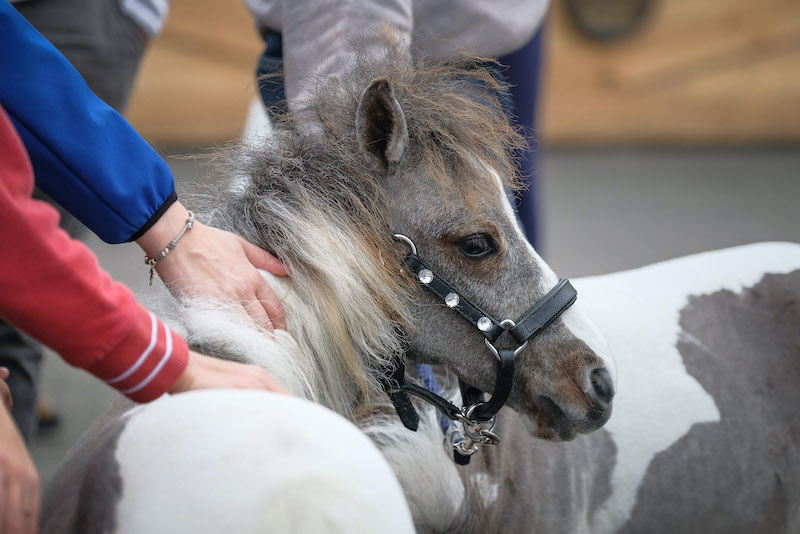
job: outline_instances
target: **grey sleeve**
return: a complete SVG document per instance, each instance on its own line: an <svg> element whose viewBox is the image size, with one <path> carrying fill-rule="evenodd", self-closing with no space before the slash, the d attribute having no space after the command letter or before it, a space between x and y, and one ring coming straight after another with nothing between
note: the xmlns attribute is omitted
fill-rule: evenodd
<svg viewBox="0 0 800 534"><path fill-rule="evenodd" d="M532 38L546 14L549 0L245 0L260 27L280 31L283 36L283 52L286 94L290 109L296 110L313 94L317 81L329 75L340 75L348 70L353 61L353 46L355 41L369 53L379 54L385 49L387 25L405 53L410 54L412 46L430 56L440 58L467 51L490 57L499 57L519 49Z"/></svg>
<svg viewBox="0 0 800 534"><path fill-rule="evenodd" d="M408 53L410 47L413 24L412 0L282 0L281 27L283 42L286 93L290 109L295 109L306 101L313 94L316 81L330 75L340 75L348 70L354 60L353 51L354 39L370 53L380 54L386 45L386 24L391 30L394 38L398 40Z"/></svg>

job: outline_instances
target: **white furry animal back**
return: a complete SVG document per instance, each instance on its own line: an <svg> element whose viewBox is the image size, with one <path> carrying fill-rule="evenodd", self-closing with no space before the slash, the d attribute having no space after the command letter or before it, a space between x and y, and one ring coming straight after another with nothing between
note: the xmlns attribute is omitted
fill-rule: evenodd
<svg viewBox="0 0 800 534"><path fill-rule="evenodd" d="M117 445L116 457L124 485L117 512L118 533L229 533L243 534L268 532L317 533L414 533L411 516L398 483L383 456L363 433L343 418L320 406L298 398L261 392L216 389L164 397L145 407L134 409Z"/></svg>

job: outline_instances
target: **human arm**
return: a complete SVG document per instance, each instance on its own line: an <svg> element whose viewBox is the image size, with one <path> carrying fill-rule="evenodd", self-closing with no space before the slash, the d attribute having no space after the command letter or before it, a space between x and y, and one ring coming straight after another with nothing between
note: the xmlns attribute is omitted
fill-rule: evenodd
<svg viewBox="0 0 800 534"><path fill-rule="evenodd" d="M398 52L410 54L414 25L413 0L383 0L379 1L349 0L302 1L298 0L246 0L246 4L253 14L259 26L281 32L283 41L284 84L290 109L297 110L312 97L317 81L331 75L341 76L353 67L355 47L377 56L386 49L388 42L394 42Z"/></svg>
<svg viewBox="0 0 800 534"><path fill-rule="evenodd" d="M155 268L160 277L175 295L188 291L213 298L230 299L230 295L235 295L243 310L257 323L269 329L286 329L285 313L276 296L257 269L262 269L280 277L287 274L286 268L277 258L244 240L231 234L195 221L192 228L182 236L177 246L161 261L157 262ZM177 201L168 209L154 226L137 241L147 256L152 257L162 251L184 226L188 217L188 211Z"/></svg>
<svg viewBox="0 0 800 534"><path fill-rule="evenodd" d="M144 233L176 199L172 175L168 166L120 115L95 96L69 62L7 2L1 2L0 10L0 100L22 139L33 165L39 187L105 241L112 243L124 242Z"/></svg>
<svg viewBox="0 0 800 534"><path fill-rule="evenodd" d="M147 254L162 250L184 224L171 216L186 212L177 202L172 175L168 166L122 117L92 94L79 75L59 52L33 28L7 2L0 2L0 100L21 136L31 158L39 187L108 243L136 240ZM171 291L179 296L185 291L236 302L260 325L268 329L286 327L281 304L256 269L261 268L281 277L287 271L274 257L233 235L199 224L156 270Z"/></svg>
<svg viewBox="0 0 800 534"><path fill-rule="evenodd" d="M315 90L317 81L331 74L340 76L352 66L354 47L366 58L378 59L389 41L397 52L410 54L413 45L414 54L424 58L455 58L467 52L489 58L498 58L517 51L530 41L544 20L550 0L245 0L259 28L280 33L282 39L278 54L282 58L285 92L291 109L296 110Z"/></svg>
<svg viewBox="0 0 800 534"><path fill-rule="evenodd" d="M11 415L12 402L9 389L5 382L8 377L8 369L0 367L0 532L7 534L35 534L37 527L39 500L39 477L34 465Z"/></svg>
<svg viewBox="0 0 800 534"><path fill-rule="evenodd" d="M167 391L186 368L188 349L184 341L173 334L151 314L139 306L129 289L111 280L85 245L71 239L58 225L58 213L49 205L31 198L33 186L32 170L20 140L6 115L0 109L0 220L2 253L0 257L0 317L56 351L70 364L87 370L137 401L151 400Z"/></svg>
<svg viewBox="0 0 800 534"><path fill-rule="evenodd" d="M51 206L30 198L33 186L30 163L12 125L0 107L0 229L0 316L57 352L70 364L85 369L132 399L141 402L149 401L168 391L177 392L207 387L249 387L282 391L261 369L228 362L218 362L199 354L189 352L185 341L138 304L128 288L111 280L85 245L71 239L57 226L58 214Z"/></svg>
<svg viewBox="0 0 800 534"><path fill-rule="evenodd" d="M286 390L262 369L253 365L233 362L207 356L190 350L187 367L170 389L168 393L175 394L194 390L219 388L264 390L286 394Z"/></svg>

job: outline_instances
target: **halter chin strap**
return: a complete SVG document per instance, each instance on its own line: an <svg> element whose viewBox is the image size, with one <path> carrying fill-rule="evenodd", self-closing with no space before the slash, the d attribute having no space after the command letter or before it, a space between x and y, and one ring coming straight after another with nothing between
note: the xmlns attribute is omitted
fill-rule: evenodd
<svg viewBox="0 0 800 534"><path fill-rule="evenodd" d="M486 345L497 359L497 375L491 398L486 402L482 391L459 380L464 406L459 408L444 398L419 386L406 383L404 378L405 370L403 364L398 365L390 378L391 383L387 389L399 416L406 427L416 431L418 424L418 416L407 395L412 394L435 406L440 412L450 419L463 422L469 435L472 428L473 441L484 443L495 443L499 440L484 423L493 424L494 417L507 400L512 388L515 358L525 347L529 339L537 335L554 321L575 302L578 294L568 280L562 280L541 299L524 312L517 321L496 319L465 297L451 284L423 262L417 255L417 249L409 237L395 233L394 238L409 244L411 251L405 259L405 263L420 283L470 323L484 336ZM506 330L519 345L515 348L497 348L494 344Z"/></svg>

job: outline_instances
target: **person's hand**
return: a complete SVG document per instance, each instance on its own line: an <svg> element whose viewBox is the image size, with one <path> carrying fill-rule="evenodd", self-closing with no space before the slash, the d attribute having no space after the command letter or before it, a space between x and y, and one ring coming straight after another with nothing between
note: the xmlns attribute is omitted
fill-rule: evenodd
<svg viewBox="0 0 800 534"><path fill-rule="evenodd" d="M286 328L285 314L279 300L257 269L265 270L276 276L287 276L287 269L276 257L233 234L207 226L195 220L193 228L185 233L176 246L167 256L156 264L156 272L172 293L177 296L186 292L240 303L247 314L259 325L269 330ZM184 226L188 217L187 210L177 201L162 216L137 242L150 258L165 248Z"/></svg>
<svg viewBox="0 0 800 534"><path fill-rule="evenodd" d="M214 358L190 351L187 366L169 392L174 394L193 390L219 388L248 389L264 390L287 394L286 390L279 384L263 369L257 366L228 361Z"/></svg>
<svg viewBox="0 0 800 534"><path fill-rule="evenodd" d="M0 534L34 534L37 529L39 509L39 478L33 463L9 411L4 405L0 403ZM0 367L0 388L4 402L10 403L10 396L5 380L8 376L8 370Z"/></svg>
<svg viewBox="0 0 800 534"><path fill-rule="evenodd" d="M8 368L4 367L0 367L0 403L6 407L9 412L12 410L13 404L13 400L8 386L4 381L8 379L9 373ZM0 410L2 407L0 404Z"/></svg>

